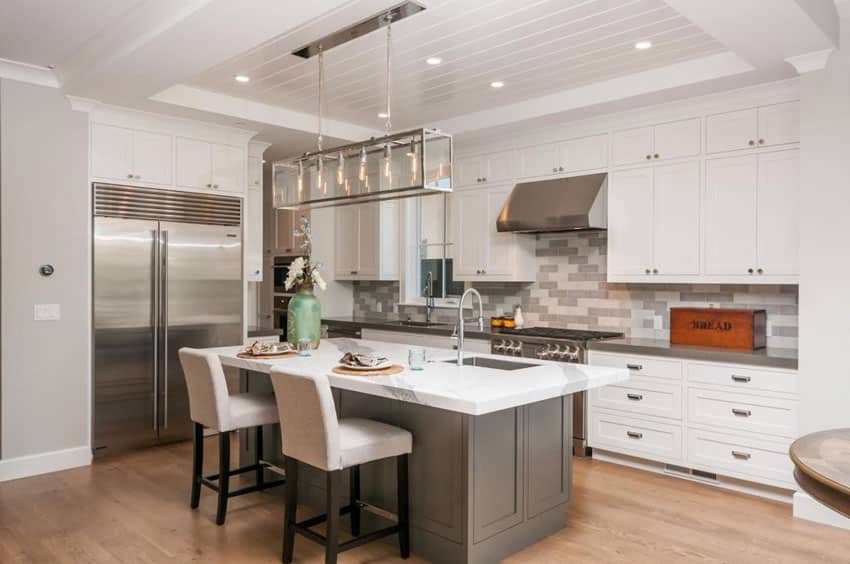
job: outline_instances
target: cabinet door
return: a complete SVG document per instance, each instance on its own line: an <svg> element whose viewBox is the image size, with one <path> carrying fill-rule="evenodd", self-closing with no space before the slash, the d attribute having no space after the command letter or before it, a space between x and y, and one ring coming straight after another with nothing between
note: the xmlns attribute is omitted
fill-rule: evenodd
<svg viewBox="0 0 850 564"><path fill-rule="evenodd" d="M132 179L133 172L132 167L132 152L133 134L132 130L94 123L91 128L91 158L92 176L125 181Z"/></svg>
<svg viewBox="0 0 850 564"><path fill-rule="evenodd" d="M695 161L672 165L655 167L654 176L654 211L653 215L654 241L653 249L654 253L653 267L658 270L658 275L698 275L700 264L700 163Z"/></svg>
<svg viewBox="0 0 850 564"><path fill-rule="evenodd" d="M484 258L484 245L486 241L486 216L482 211L486 206L486 192L481 190L461 191L452 194L453 208L455 219L455 228L454 271L455 276L472 277L478 276L483 268Z"/></svg>
<svg viewBox="0 0 850 564"><path fill-rule="evenodd" d="M144 183L153 184L170 185L174 184L173 173L173 139L172 135L142 131L133 131L133 173L137 180Z"/></svg>
<svg viewBox="0 0 850 564"><path fill-rule="evenodd" d="M243 242L244 246L245 274L247 281L259 282L263 280L263 257L262 248L263 244L262 237L263 230L262 207L263 198L261 187L251 187L246 193L243 230L244 234Z"/></svg>
<svg viewBox="0 0 850 564"><path fill-rule="evenodd" d="M613 134L613 161L614 166L640 163L649 161L652 157L653 145L652 139L653 135L653 127L643 127L628 130L618 131Z"/></svg>
<svg viewBox="0 0 850 564"><path fill-rule="evenodd" d="M794 275L799 273L798 251L799 241L798 217L799 191L799 150L789 150L758 155L757 224L757 265L765 275Z"/></svg>
<svg viewBox="0 0 850 564"><path fill-rule="evenodd" d="M211 148L208 142L192 139L177 137L176 144L177 185L194 188L212 188L211 173Z"/></svg>
<svg viewBox="0 0 850 564"><path fill-rule="evenodd" d="M262 188L262 176L263 172L262 168L262 159L255 157L248 157L248 188Z"/></svg>
<svg viewBox="0 0 850 564"><path fill-rule="evenodd" d="M523 177L534 177L551 175L557 172L559 153L559 145L554 143L523 148L519 152L519 166L520 168L518 176Z"/></svg>
<svg viewBox="0 0 850 564"><path fill-rule="evenodd" d="M484 275L493 276L503 276L510 275L513 270L514 243L515 235L511 233L499 233L496 228L496 222L504 204L511 192L511 187L501 187L488 190L486 196L487 204L484 230L481 233L481 238L486 241L486 257L482 269Z"/></svg>
<svg viewBox="0 0 850 564"><path fill-rule="evenodd" d="M344 206L335 208L336 215L335 252L335 267L337 279L351 279L357 276L359 261L358 251L359 245L359 206Z"/></svg>
<svg viewBox="0 0 850 564"><path fill-rule="evenodd" d="M295 211L284 209L275 209L275 245L276 253L281 254L293 254L296 250L293 235L293 231L297 224L294 219Z"/></svg>
<svg viewBox="0 0 850 564"><path fill-rule="evenodd" d="M654 129L654 138L653 157L659 159L668 159L700 155L700 144L701 118L691 119L657 125Z"/></svg>
<svg viewBox="0 0 850 564"><path fill-rule="evenodd" d="M380 203L370 203L357 206L359 210L358 266L356 270L359 278L373 279L377 280L379 276L379 251L381 247L381 231L380 227L381 217ZM396 241L399 236L395 234Z"/></svg>
<svg viewBox="0 0 850 564"><path fill-rule="evenodd" d="M482 167L483 158L481 156L459 157L455 164L457 172L454 179L458 186L465 186L480 183L483 176Z"/></svg>
<svg viewBox="0 0 850 564"><path fill-rule="evenodd" d="M653 171L651 167L612 173L609 183L609 219L608 240L609 270L612 274L625 275L646 275L653 265L653 209L654 205L653 190Z"/></svg>
<svg viewBox="0 0 850 564"><path fill-rule="evenodd" d="M800 126L799 105L798 101L762 107L758 109L758 146L768 146L800 142Z"/></svg>
<svg viewBox="0 0 850 564"><path fill-rule="evenodd" d="M705 273L711 275L749 276L749 269L754 269L756 264L756 208L757 158L754 154L742 156L707 160L704 200L704 237Z"/></svg>
<svg viewBox="0 0 850 564"><path fill-rule="evenodd" d="M500 182L513 179L513 151L504 151L487 155L484 159L484 164L483 177L485 182Z"/></svg>
<svg viewBox="0 0 850 564"><path fill-rule="evenodd" d="M757 135L757 109L748 109L734 112L711 115L706 118L707 140L706 153L715 153L749 148L755 146Z"/></svg>
<svg viewBox="0 0 850 564"><path fill-rule="evenodd" d="M244 152L242 148L227 145L213 144L211 148L212 170L212 181L214 189L230 192L235 192L239 193L244 192L245 165Z"/></svg>
<svg viewBox="0 0 850 564"><path fill-rule="evenodd" d="M561 144L559 162L566 172L571 172L604 168L608 166L608 135L598 135L567 141Z"/></svg>

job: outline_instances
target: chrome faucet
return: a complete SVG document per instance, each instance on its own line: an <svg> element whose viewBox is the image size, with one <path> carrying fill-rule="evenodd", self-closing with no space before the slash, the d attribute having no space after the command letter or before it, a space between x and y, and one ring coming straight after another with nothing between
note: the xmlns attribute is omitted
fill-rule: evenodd
<svg viewBox="0 0 850 564"><path fill-rule="evenodd" d="M479 330L483 332L484 328L483 307L482 299L480 293L475 289L470 286L463 294L458 305L457 343L457 362L458 366L463 366L464 328L464 321L477 321L475 318L465 320L463 314L463 305L468 294L472 294L478 298L479 313L477 319Z"/></svg>
<svg viewBox="0 0 850 564"><path fill-rule="evenodd" d="M426 301L425 310L426 322L430 323L432 318L433 311L435 307L433 293L433 273L429 271L426 277L426 284L425 295Z"/></svg>

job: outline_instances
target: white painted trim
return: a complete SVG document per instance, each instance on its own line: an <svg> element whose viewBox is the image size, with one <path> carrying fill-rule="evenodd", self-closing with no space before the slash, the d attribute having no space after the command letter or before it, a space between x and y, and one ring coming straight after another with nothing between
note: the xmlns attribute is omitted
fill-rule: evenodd
<svg viewBox="0 0 850 564"><path fill-rule="evenodd" d="M785 61L792 65L799 74L802 74L823 69L826 65L833 50L834 49L830 48L785 58Z"/></svg>
<svg viewBox="0 0 850 564"><path fill-rule="evenodd" d="M59 82L53 70L45 67L0 58L0 78L4 78L32 84L54 88L59 88Z"/></svg>
<svg viewBox="0 0 850 564"><path fill-rule="evenodd" d="M838 513L827 507L803 491L796 491L793 496L793 517L831 526L850 530L850 519Z"/></svg>
<svg viewBox="0 0 850 564"><path fill-rule="evenodd" d="M66 98L69 100L72 110L86 113L90 113L96 109L101 103L97 100L88 98L66 95Z"/></svg>
<svg viewBox="0 0 850 564"><path fill-rule="evenodd" d="M90 465L92 460L92 452L89 446L73 448L8 459L0 460L0 482L18 479L77 467Z"/></svg>
<svg viewBox="0 0 850 564"><path fill-rule="evenodd" d="M850 18L850 0L835 0L836 8L839 14L840 18Z"/></svg>

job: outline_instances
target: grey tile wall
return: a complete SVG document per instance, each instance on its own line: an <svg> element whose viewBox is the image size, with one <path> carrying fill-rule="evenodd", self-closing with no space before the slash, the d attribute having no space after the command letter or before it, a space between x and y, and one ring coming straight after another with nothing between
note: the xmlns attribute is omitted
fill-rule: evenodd
<svg viewBox="0 0 850 564"><path fill-rule="evenodd" d="M541 235L536 245L537 265L537 281L532 284L478 283L474 286L482 293L486 316L512 312L514 305L522 304L527 325L622 331L629 337L669 339L669 309L675 306L757 308L766 309L768 316L768 347L796 349L798 340L798 289L796 285L643 284L621 284L606 282L607 250L607 234L602 232ZM354 315L372 316L376 314L376 303L381 302L384 315L399 315L421 320L424 308L413 306L397 306L400 286L394 282L356 282L354 301ZM437 310L436 319L453 322L456 317L453 310Z"/></svg>

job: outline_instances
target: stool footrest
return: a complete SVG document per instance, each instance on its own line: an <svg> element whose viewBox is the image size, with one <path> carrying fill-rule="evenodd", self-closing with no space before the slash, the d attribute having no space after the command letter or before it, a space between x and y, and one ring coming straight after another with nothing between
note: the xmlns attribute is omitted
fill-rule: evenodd
<svg viewBox="0 0 850 564"><path fill-rule="evenodd" d="M242 467L235 469L229 471L229 475L233 476L241 474L258 470L260 468L266 469L270 469L273 467L269 464L264 462L259 463L261 464L254 464ZM218 480L221 474L212 474L205 477L205 479L210 480Z"/></svg>
<svg viewBox="0 0 850 564"><path fill-rule="evenodd" d="M286 479L279 479L249 486L241 489L228 492L226 497L230 498L251 493L256 492L283 485L286 483ZM260 463L246 466L229 471L228 476L233 476L268 468L270 466L266 463L262 462ZM201 478L201 484L211 489L216 492L220 491L218 482L221 474L213 474Z"/></svg>
<svg viewBox="0 0 850 564"><path fill-rule="evenodd" d="M373 532L357 536L350 540L339 544L338 551L343 551L355 548L362 545L375 540L398 533L400 529L397 524ZM327 539L325 536L310 529L310 527L318 525L327 521L327 514L321 514L295 524L294 527L295 532L321 545L326 545ZM394 517L392 514L375 506L370 505L360 501L354 503L340 508L340 515L345 515L352 512L356 505L361 509L365 509L382 517Z"/></svg>

